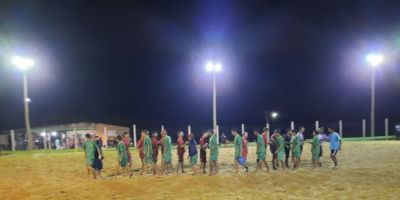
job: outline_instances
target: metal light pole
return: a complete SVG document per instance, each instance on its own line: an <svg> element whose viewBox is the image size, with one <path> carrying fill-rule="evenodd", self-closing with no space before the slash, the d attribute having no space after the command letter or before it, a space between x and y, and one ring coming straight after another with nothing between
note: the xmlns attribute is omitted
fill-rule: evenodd
<svg viewBox="0 0 400 200"><path fill-rule="evenodd" d="M213 130L217 132L217 136L219 139L219 133L217 129L217 102L216 98L217 94L216 77L216 73L222 70L222 68L221 64L217 63L208 62L206 65L206 70L212 73L213 75Z"/></svg>
<svg viewBox="0 0 400 200"><path fill-rule="evenodd" d="M34 66L34 61L30 59L18 57L19 56L14 56L12 59L12 64L16 66L18 68L23 71L23 92L24 108L25 124L27 133L28 141L28 150L29 150L33 149L33 137L31 131L30 121L29 114L29 106L30 100L28 96L28 91L27 70Z"/></svg>
<svg viewBox="0 0 400 200"><path fill-rule="evenodd" d="M371 77L371 113L370 118L371 122L370 127L371 128L370 132L370 136L373 137L375 136L375 73L376 67L380 65L383 61L383 56L379 54L369 54L371 55L367 55L366 60L372 68Z"/></svg>

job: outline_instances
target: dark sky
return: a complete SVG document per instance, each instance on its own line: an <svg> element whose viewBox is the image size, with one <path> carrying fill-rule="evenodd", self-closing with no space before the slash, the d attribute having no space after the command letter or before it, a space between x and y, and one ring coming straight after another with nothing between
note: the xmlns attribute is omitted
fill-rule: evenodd
<svg viewBox="0 0 400 200"><path fill-rule="evenodd" d="M281 115L280 121L336 121L340 119L357 121L369 117L370 95L370 70L365 62L365 54L372 52L381 52L386 55L384 65L377 70L377 119L387 117L400 119L400 51L400 1L383 0L379 1L295 1L288 3L281 1L87 1L80 0L50 1L42 0L10 1L0 0L0 130L24 127L22 93L22 73L10 65L10 55L17 54L34 58L36 65L29 73L32 126L82 121L95 121L128 125L133 123L157 125L161 124L182 125L190 123L196 126L212 125L212 76L204 70L204 64L209 60L219 60L224 68L218 75L218 114L219 124L227 125L244 123L251 124L264 124L264 109L279 111Z"/></svg>

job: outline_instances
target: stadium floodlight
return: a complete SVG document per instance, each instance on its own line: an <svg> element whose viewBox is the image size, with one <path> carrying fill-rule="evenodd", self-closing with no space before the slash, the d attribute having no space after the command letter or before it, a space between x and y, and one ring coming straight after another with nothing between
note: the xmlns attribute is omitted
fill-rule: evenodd
<svg viewBox="0 0 400 200"><path fill-rule="evenodd" d="M207 71L212 72L213 74L213 128L217 133L217 140L219 143L219 133L217 127L217 119L216 100L216 94L217 90L216 85L216 72L218 72L222 70L222 65L218 62L214 63L210 61L208 62L207 62L205 67Z"/></svg>
<svg viewBox="0 0 400 200"><path fill-rule="evenodd" d="M56 136L58 134L56 133L58 132L55 131L51 132L52 137L53 136Z"/></svg>
<svg viewBox="0 0 400 200"><path fill-rule="evenodd" d="M21 56L13 56L11 59L11 63L17 68L23 71L23 92L24 110L25 122L26 130L28 138L28 150L32 150L34 144L32 135L31 131L29 115L29 104L30 100L28 97L28 88L27 75L27 71L34 66L34 62L32 59L20 57Z"/></svg>
<svg viewBox="0 0 400 200"><path fill-rule="evenodd" d="M274 119L278 117L278 113L276 112L272 112L271 115L272 118Z"/></svg>
<svg viewBox="0 0 400 200"><path fill-rule="evenodd" d="M372 137L375 136L375 68L380 65L381 65L384 60L384 56L381 54L369 54L366 56L366 60L371 67L372 67L371 78L371 112L370 116L371 120L370 129L370 133Z"/></svg>
<svg viewBox="0 0 400 200"><path fill-rule="evenodd" d="M46 134L45 132L41 132L40 134L43 138L44 136L45 138Z"/></svg>
<svg viewBox="0 0 400 200"><path fill-rule="evenodd" d="M380 54L370 54L366 56L366 60L369 64L370 66L375 67L379 65L383 62L384 58L384 56Z"/></svg>

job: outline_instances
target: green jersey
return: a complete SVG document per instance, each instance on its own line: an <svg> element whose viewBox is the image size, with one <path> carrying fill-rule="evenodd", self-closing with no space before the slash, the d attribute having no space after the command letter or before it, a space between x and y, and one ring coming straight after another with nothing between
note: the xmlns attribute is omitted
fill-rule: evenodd
<svg viewBox="0 0 400 200"><path fill-rule="evenodd" d="M145 163L150 164L152 163L153 159L153 150L151 141L149 137L150 136L146 136L144 140L144 144L143 148L144 158Z"/></svg>
<svg viewBox="0 0 400 200"><path fill-rule="evenodd" d="M278 143L277 150L277 160L282 161L284 157L284 139L280 134L277 140L277 145Z"/></svg>
<svg viewBox="0 0 400 200"><path fill-rule="evenodd" d="M163 138L163 146L164 150L163 159L164 162L171 162L172 158L171 160L172 154L172 144L170 136L169 137L168 135Z"/></svg>
<svg viewBox="0 0 400 200"><path fill-rule="evenodd" d="M292 152L292 156L298 158L300 158L300 140L298 136L296 135L294 138L293 136L291 140Z"/></svg>
<svg viewBox="0 0 400 200"><path fill-rule="evenodd" d="M125 144L121 141L119 143L118 141L117 150L117 158L119 162L122 167L126 167L128 162L128 157Z"/></svg>
<svg viewBox="0 0 400 200"><path fill-rule="evenodd" d="M218 159L218 153L219 155L218 147L217 138L216 134L213 134L210 139L209 143L210 155L210 160L213 161L217 161Z"/></svg>
<svg viewBox="0 0 400 200"><path fill-rule="evenodd" d="M95 152L97 147L96 143L93 141L89 140L84 142L82 148L84 149L86 158L86 164L88 165L92 165L94 161Z"/></svg>
<svg viewBox="0 0 400 200"><path fill-rule="evenodd" d="M319 160L320 148L320 141L318 137L319 136L315 136L312 141L312 149L311 147L312 159L315 160Z"/></svg>
<svg viewBox="0 0 400 200"><path fill-rule="evenodd" d="M259 134L257 137L257 142L256 140L257 144L256 149L257 159L260 160L265 160L266 158L266 150L264 141L262 135Z"/></svg>
<svg viewBox="0 0 400 200"><path fill-rule="evenodd" d="M235 149L235 153L234 158L236 161L239 157L240 158L242 150L242 140L241 136L237 134L234 139Z"/></svg>

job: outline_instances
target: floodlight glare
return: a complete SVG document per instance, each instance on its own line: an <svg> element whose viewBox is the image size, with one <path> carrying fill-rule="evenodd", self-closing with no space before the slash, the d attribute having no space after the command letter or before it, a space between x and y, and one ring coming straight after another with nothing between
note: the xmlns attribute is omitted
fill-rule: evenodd
<svg viewBox="0 0 400 200"><path fill-rule="evenodd" d="M31 99L30 98L26 98L25 101L29 103L30 101L31 103Z"/></svg>
<svg viewBox="0 0 400 200"><path fill-rule="evenodd" d="M382 55L376 54L369 54L371 55L367 55L366 60L369 64L373 67L377 66L383 62L383 58L384 59Z"/></svg>
<svg viewBox="0 0 400 200"><path fill-rule="evenodd" d="M222 67L220 63L217 63L215 66L215 71L221 71L222 69Z"/></svg>
<svg viewBox="0 0 400 200"><path fill-rule="evenodd" d="M50 134L53 136L56 136L57 134L58 133L54 131Z"/></svg>
<svg viewBox="0 0 400 200"><path fill-rule="evenodd" d="M272 118L276 118L278 115L278 113L276 112L272 112L271 115Z"/></svg>
<svg viewBox="0 0 400 200"><path fill-rule="evenodd" d="M11 61L12 61L12 64L18 68L24 71L28 70L29 69L34 66L34 61L32 59L28 59L22 58L18 56L14 56Z"/></svg>
<svg viewBox="0 0 400 200"><path fill-rule="evenodd" d="M45 132L41 132L40 136L41 135L43 137L47 136L46 135L46 133Z"/></svg>
<svg viewBox="0 0 400 200"><path fill-rule="evenodd" d="M206 65L206 70L209 71L213 71L214 70L214 66L212 62L208 62Z"/></svg>

